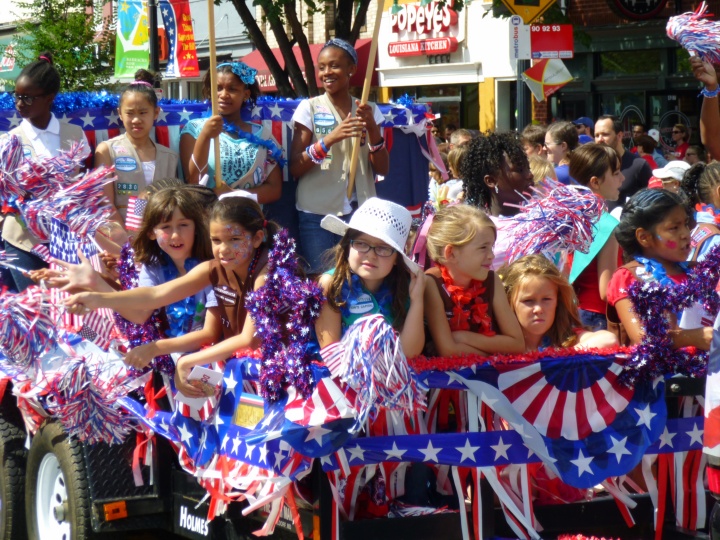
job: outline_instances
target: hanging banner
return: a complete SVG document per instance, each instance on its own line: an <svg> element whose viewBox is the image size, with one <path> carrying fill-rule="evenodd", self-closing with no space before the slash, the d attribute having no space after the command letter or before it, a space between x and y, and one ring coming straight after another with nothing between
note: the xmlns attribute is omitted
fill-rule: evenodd
<svg viewBox="0 0 720 540"><path fill-rule="evenodd" d="M166 77L170 78L199 77L199 69L191 15L189 3L187 0L161 0L159 4L168 41L168 59Z"/></svg>
<svg viewBox="0 0 720 540"><path fill-rule="evenodd" d="M140 0L120 0L117 9L117 29L116 36L115 77L134 77L135 72L142 68L147 69L149 65L149 43L148 26L147 3Z"/></svg>
<svg viewBox="0 0 720 540"><path fill-rule="evenodd" d="M565 66L561 59L543 59L524 72L522 77L537 101L541 102L554 93L567 83L573 80L572 76Z"/></svg>

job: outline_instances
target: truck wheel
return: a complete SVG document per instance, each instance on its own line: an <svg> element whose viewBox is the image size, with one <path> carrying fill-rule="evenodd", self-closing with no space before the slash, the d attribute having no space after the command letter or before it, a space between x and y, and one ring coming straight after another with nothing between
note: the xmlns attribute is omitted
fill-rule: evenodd
<svg viewBox="0 0 720 540"><path fill-rule="evenodd" d="M25 502L28 535L30 540L89 540L92 535L89 493L81 443L77 440L69 437L58 422L45 422L33 439L27 461L26 494Z"/></svg>
<svg viewBox="0 0 720 540"><path fill-rule="evenodd" d="M24 495L25 472L27 455L25 444L26 435L20 419L13 417L18 415L7 414L3 406L0 411L0 540L22 540L26 538Z"/></svg>

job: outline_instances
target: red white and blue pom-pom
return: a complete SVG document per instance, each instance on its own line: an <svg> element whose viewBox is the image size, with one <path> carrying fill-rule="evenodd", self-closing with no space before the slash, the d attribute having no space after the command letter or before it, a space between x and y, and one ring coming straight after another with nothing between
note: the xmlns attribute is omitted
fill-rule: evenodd
<svg viewBox="0 0 720 540"><path fill-rule="evenodd" d="M706 19L713 14L708 13L708 5L703 1L694 12L688 12L670 18L666 26L666 31L669 38L675 40L692 55L696 54L703 60L715 64L720 64L720 23Z"/></svg>
<svg viewBox="0 0 720 540"><path fill-rule="evenodd" d="M403 352L400 340L391 325L387 323L382 315L377 314L361 318L348 328L341 341L344 352L343 364L340 370L340 379L357 393L356 406L358 413L357 424L362 425L377 407L410 412L416 409L425 410L425 392L427 388L414 377L414 373Z"/></svg>
<svg viewBox="0 0 720 540"><path fill-rule="evenodd" d="M123 370L109 370L104 368L102 359L93 355L75 355L65 360L59 371L47 382L46 407L61 423L68 434L90 444L105 442L109 444L121 444L131 430L130 418L117 407L118 398L125 396L130 390L127 372Z"/></svg>
<svg viewBox="0 0 720 540"><path fill-rule="evenodd" d="M0 351L5 358L6 368L28 370L38 368L38 358L53 346L57 330L55 320L51 317L49 292L38 287L31 286L22 293L16 294L5 292L0 295L0 347Z"/></svg>
<svg viewBox="0 0 720 540"><path fill-rule="evenodd" d="M508 228L509 237L508 264L527 254L540 253L549 253L575 251L588 252L593 239L593 225L599 218L604 208L604 202L589 190L578 186L567 186L546 178L542 183L533 187L533 197L522 206L520 213L508 219L514 224Z"/></svg>

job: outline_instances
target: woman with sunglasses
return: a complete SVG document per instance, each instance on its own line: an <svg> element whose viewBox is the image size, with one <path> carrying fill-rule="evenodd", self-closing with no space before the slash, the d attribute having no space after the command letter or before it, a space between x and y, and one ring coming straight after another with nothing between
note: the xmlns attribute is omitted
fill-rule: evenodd
<svg viewBox="0 0 720 540"><path fill-rule="evenodd" d="M689 147L688 138L689 140L689 135L687 127L683 124L675 124L672 129L672 139L675 145L674 151L668 153L665 157L669 160L683 160Z"/></svg>
<svg viewBox="0 0 720 540"><path fill-rule="evenodd" d="M21 140L25 157L30 159L56 157L61 151L68 151L76 142L83 142L82 157L87 158L91 152L83 130L79 127L59 120L52 112L53 101L60 90L60 76L52 61L52 54L44 51L37 60L25 66L16 80L14 96L16 109L23 120L18 126L10 131L9 135L15 135ZM42 242L23 227L18 214L5 216L2 229L2 236L6 254L14 259L14 265L27 270L36 270L47 266L42 259L30 253L33 247ZM12 279L17 291L22 291L34 282L22 272L11 269Z"/></svg>

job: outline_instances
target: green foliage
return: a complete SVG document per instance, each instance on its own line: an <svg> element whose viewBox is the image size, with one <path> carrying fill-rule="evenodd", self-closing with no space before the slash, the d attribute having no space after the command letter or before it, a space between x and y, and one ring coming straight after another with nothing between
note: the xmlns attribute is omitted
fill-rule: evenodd
<svg viewBox="0 0 720 540"><path fill-rule="evenodd" d="M18 41L15 56L18 63L23 66L35 60L44 50L52 53L55 66L60 74L62 91L93 91L107 83L113 72L114 60L114 40L115 30L111 17L104 21L102 17L102 4L96 1L93 15L88 14L88 7L93 5L92 0L22 0L15 3L25 13L32 13L34 18L21 22L18 26L18 33L22 36Z"/></svg>

